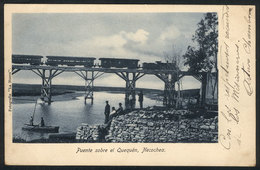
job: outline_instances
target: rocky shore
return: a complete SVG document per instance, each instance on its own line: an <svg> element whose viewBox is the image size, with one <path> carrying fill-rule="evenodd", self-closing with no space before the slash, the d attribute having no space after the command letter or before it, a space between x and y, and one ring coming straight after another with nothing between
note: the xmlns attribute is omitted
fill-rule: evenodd
<svg viewBox="0 0 260 170"><path fill-rule="evenodd" d="M107 128L106 130L105 125L89 125L84 123L83 122L81 126L77 128L76 139L79 142L105 142L104 139L105 134L107 133Z"/></svg>
<svg viewBox="0 0 260 170"><path fill-rule="evenodd" d="M125 114L114 117L109 125L100 125L90 126L86 124L82 124L77 130L76 139L82 142L100 142L133 143L182 143L197 142L201 143L204 142L208 142L212 143L218 141L218 117L211 115L204 116L190 111L185 110L163 109L154 108L150 107L142 110L135 110Z"/></svg>

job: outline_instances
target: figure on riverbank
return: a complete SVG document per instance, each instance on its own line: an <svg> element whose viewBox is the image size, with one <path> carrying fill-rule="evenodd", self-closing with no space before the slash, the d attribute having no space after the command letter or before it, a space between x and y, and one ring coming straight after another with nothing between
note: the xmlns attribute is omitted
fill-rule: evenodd
<svg viewBox="0 0 260 170"><path fill-rule="evenodd" d="M112 107L112 111L110 112L109 119L110 120L115 116L116 116L117 111L116 111L115 107Z"/></svg>
<svg viewBox="0 0 260 170"><path fill-rule="evenodd" d="M40 125L41 127L45 126L44 120L42 116L41 119Z"/></svg>
<svg viewBox="0 0 260 170"><path fill-rule="evenodd" d="M32 115L29 122L32 127L33 125L33 118Z"/></svg>
<svg viewBox="0 0 260 170"><path fill-rule="evenodd" d="M109 119L110 109L110 104L109 106L108 101L106 101L105 112L104 111L105 117L105 125L107 123Z"/></svg>
<svg viewBox="0 0 260 170"><path fill-rule="evenodd" d="M121 114L123 111L122 103L119 103L119 107L116 111L117 114Z"/></svg>
<svg viewBox="0 0 260 170"><path fill-rule="evenodd" d="M133 109L134 107L134 99L133 94L130 94L129 99L130 109Z"/></svg>
<svg viewBox="0 0 260 170"><path fill-rule="evenodd" d="M138 95L139 99L138 99L140 106L140 108L143 108L143 92L141 90L140 93Z"/></svg>

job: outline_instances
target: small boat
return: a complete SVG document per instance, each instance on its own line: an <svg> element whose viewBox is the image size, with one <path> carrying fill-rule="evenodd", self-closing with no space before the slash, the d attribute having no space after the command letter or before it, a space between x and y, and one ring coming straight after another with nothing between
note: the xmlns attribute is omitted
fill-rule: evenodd
<svg viewBox="0 0 260 170"><path fill-rule="evenodd" d="M41 124L41 127L38 123L38 125L34 125L33 122L34 117L37 104L37 99L36 101L33 114L31 117L30 124L24 124L24 127L23 125L22 130L32 131L36 132L47 133L58 133L59 131L59 126L48 126L44 125L44 122L39 123ZM43 122L43 117L42 120Z"/></svg>
<svg viewBox="0 0 260 170"><path fill-rule="evenodd" d="M22 130L33 131L38 132L53 133L58 133L59 131L59 126L42 126L36 125L24 124L24 127L23 125Z"/></svg>

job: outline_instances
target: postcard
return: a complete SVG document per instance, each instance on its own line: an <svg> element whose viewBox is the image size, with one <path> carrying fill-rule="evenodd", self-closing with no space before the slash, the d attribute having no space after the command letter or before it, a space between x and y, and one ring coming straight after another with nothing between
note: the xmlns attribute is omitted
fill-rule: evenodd
<svg viewBox="0 0 260 170"><path fill-rule="evenodd" d="M73 5L7 4L4 8L4 31L5 101L5 165L61 165L134 166L256 166L256 92L255 69L256 61L255 6L235 5Z"/></svg>

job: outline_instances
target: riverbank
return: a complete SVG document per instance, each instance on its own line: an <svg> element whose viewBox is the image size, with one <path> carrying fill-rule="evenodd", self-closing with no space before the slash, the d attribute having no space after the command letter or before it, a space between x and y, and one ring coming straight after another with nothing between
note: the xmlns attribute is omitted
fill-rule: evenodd
<svg viewBox="0 0 260 170"><path fill-rule="evenodd" d="M82 142L96 142L129 143L214 143L218 141L218 116L213 114L201 113L196 113L186 110L178 110L155 107L150 107L140 110L135 110L125 114L117 116L112 119L111 124L106 127L103 125L90 126L86 124L81 125L77 130L76 139Z"/></svg>
<svg viewBox="0 0 260 170"><path fill-rule="evenodd" d="M113 118L110 124L101 124L91 125L84 123L77 128L76 133L72 133L50 134L47 139L38 139L30 141L26 141L15 137L12 142L19 143L214 143L218 142L218 118L217 114L199 112L195 112L184 110L167 109L163 107L149 107L144 109L139 109L131 111L122 115L117 116Z"/></svg>
<svg viewBox="0 0 260 170"><path fill-rule="evenodd" d="M23 139L18 137L14 137L13 140L14 143L77 143L78 141L76 139L76 133L60 133L56 134L50 134L48 138L44 139L36 139L28 141L27 141Z"/></svg>

